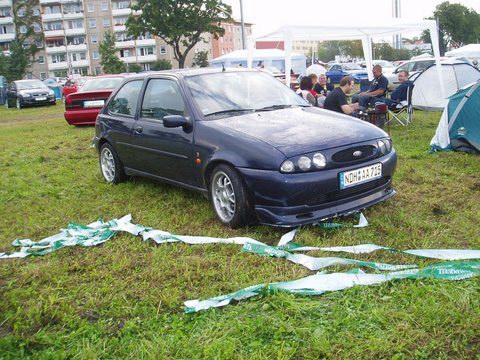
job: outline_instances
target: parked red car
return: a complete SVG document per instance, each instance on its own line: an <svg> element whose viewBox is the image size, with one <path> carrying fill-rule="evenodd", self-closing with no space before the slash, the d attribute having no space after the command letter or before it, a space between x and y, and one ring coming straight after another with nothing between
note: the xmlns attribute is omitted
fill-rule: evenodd
<svg viewBox="0 0 480 360"><path fill-rule="evenodd" d="M78 91L79 88L85 83L88 78L86 77L79 77L81 78L76 78L68 79L65 84L63 88L63 95L65 98L70 94Z"/></svg>
<svg viewBox="0 0 480 360"><path fill-rule="evenodd" d="M96 118L99 112L110 95L122 82L126 75L122 74L116 75L106 75L89 78L78 91L67 95L65 102L65 108L66 110L64 114L67 123L71 125L80 125L95 124Z"/></svg>

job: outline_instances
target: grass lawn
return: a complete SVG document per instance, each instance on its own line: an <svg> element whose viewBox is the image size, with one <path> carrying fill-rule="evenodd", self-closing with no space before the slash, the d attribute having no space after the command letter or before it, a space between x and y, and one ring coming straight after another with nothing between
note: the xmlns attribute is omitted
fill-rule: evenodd
<svg viewBox="0 0 480 360"><path fill-rule="evenodd" d="M99 247L62 249L46 256L0 261L0 358L30 357L35 358L298 358L478 358L480 351L480 282L478 278L455 282L426 280L416 281L407 280L331 293L318 297L298 297L286 294L258 297L235 305L191 315L183 315L183 301L220 295L258 283L293 280L313 273L302 267L283 260L242 253L239 246L166 244L159 246L120 232L114 239ZM141 178L115 186L106 184L101 177L96 152L90 147L94 127L69 127L63 118L60 102L56 107L0 110L0 251L11 252L11 240L22 237L37 240L56 233L70 222L89 223L100 218L107 220L131 213L135 222L178 234L224 237L249 236L273 245L287 230L261 226L233 231L219 224L208 201L198 194ZM371 225L363 229L324 230L309 226L301 229L295 240L307 245L334 246L370 243L398 248L480 248L480 157L463 153L428 153L430 141L441 114L416 111L411 126L392 125L390 130L399 158L394 184L398 194L393 199L364 211ZM353 258L401 264L414 263L425 266L436 262L383 251ZM333 256L327 253L315 252L311 256ZM328 269L346 271L347 266Z"/></svg>

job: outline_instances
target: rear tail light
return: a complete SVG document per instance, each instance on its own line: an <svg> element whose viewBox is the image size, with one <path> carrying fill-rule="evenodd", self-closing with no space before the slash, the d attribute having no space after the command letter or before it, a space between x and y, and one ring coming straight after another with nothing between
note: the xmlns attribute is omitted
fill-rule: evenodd
<svg viewBox="0 0 480 360"><path fill-rule="evenodd" d="M65 108L68 109L73 107L73 102L71 98L72 97L67 96L65 100Z"/></svg>

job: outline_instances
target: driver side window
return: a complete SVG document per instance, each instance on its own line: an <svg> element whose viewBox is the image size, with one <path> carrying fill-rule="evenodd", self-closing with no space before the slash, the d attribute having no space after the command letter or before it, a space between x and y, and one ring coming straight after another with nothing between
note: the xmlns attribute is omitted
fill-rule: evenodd
<svg viewBox="0 0 480 360"><path fill-rule="evenodd" d="M163 120L163 116L174 115L178 115L187 116L186 108L178 85L174 80L160 79L153 79L148 82L143 101L141 112L141 117L159 120Z"/></svg>

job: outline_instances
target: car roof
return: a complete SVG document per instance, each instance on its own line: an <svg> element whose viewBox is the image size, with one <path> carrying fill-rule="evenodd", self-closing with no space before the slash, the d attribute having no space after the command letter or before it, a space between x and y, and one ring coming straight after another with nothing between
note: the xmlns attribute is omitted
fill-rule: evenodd
<svg viewBox="0 0 480 360"><path fill-rule="evenodd" d="M24 79L22 80L15 80L14 83L19 83L33 81L37 81L43 83L41 80L37 79Z"/></svg>
<svg viewBox="0 0 480 360"><path fill-rule="evenodd" d="M179 69L159 71L151 71L130 75L127 77L130 79L136 78L141 79L157 75L172 75L179 78L192 76L204 74L226 73L239 72L260 72L260 70L254 69L243 68L235 67L226 67L223 71L222 67L209 67L207 68L183 69Z"/></svg>

